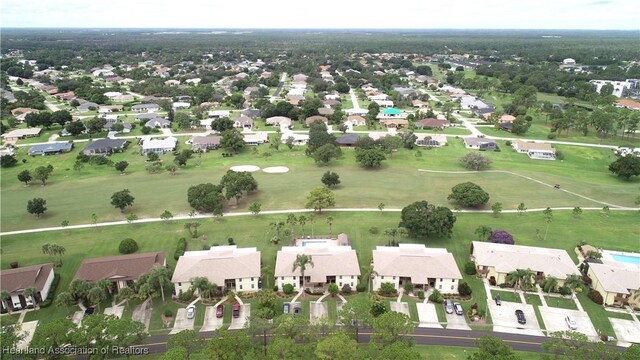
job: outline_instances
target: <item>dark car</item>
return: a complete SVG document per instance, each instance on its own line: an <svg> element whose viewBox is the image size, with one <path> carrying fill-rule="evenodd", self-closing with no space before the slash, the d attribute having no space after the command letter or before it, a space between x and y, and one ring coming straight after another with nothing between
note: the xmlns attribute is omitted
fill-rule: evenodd
<svg viewBox="0 0 640 360"><path fill-rule="evenodd" d="M284 314L288 314L290 310L290 305L289 303L285 303L283 306L283 312Z"/></svg>
<svg viewBox="0 0 640 360"><path fill-rule="evenodd" d="M463 309L461 305L461 304L456 302L453 306L454 306L454 310L457 315L462 315L464 314Z"/></svg>
<svg viewBox="0 0 640 360"><path fill-rule="evenodd" d="M300 314L301 312L301 307L297 306L294 309L294 316L296 316Z"/></svg>
<svg viewBox="0 0 640 360"><path fill-rule="evenodd" d="M86 317L90 315L94 314L95 310L95 308L91 307L89 307L85 309L83 317Z"/></svg>
<svg viewBox="0 0 640 360"><path fill-rule="evenodd" d="M238 303L234 303L233 306L233 316L234 318L238 318L240 315L240 304Z"/></svg>
<svg viewBox="0 0 640 360"><path fill-rule="evenodd" d="M515 312L516 318L517 316L518 323L523 325L526 324L526 319L524 314L522 310L516 310Z"/></svg>
<svg viewBox="0 0 640 360"><path fill-rule="evenodd" d="M495 300L495 302L497 306L501 306L501 300L500 295L496 295Z"/></svg>
<svg viewBox="0 0 640 360"><path fill-rule="evenodd" d="M216 317L218 318L222 318L224 314L224 305L220 304L222 305L218 305L216 309Z"/></svg>

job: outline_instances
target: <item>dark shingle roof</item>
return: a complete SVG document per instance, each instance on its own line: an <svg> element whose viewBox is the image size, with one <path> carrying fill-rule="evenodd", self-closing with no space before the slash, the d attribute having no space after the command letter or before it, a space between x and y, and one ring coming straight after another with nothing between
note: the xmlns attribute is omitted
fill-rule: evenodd
<svg viewBox="0 0 640 360"><path fill-rule="evenodd" d="M141 275L148 271L153 267L157 265L164 266L165 260L165 256L164 252L155 252L151 253L146 253L87 259L83 261L75 275L74 280L79 279L94 282L103 279L108 279L122 281L135 280Z"/></svg>

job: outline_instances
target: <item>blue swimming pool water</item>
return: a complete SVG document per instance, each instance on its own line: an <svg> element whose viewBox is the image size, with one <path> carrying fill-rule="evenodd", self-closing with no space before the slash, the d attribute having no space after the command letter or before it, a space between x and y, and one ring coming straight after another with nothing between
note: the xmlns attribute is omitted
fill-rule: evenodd
<svg viewBox="0 0 640 360"><path fill-rule="evenodd" d="M615 261L620 262L633 264L640 265L640 257L636 256L623 255L617 254L611 254L611 256Z"/></svg>
<svg viewBox="0 0 640 360"><path fill-rule="evenodd" d="M301 246L304 247L310 244L316 244L323 243L327 243L327 240L302 240L301 242Z"/></svg>

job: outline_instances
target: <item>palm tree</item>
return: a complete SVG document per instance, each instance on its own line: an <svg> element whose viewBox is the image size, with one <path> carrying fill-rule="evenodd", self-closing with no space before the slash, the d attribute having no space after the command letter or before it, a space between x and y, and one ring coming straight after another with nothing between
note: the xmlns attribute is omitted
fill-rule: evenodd
<svg viewBox="0 0 640 360"><path fill-rule="evenodd" d="M326 221L329 226L329 227L330 232L328 233L332 234L332 225L334 220L332 216L327 216Z"/></svg>
<svg viewBox="0 0 640 360"><path fill-rule="evenodd" d="M95 284L95 286L101 289L106 293L104 294L108 293L112 298L112 302L115 306L115 299L112 292L113 290L113 283L110 281L106 279L99 279Z"/></svg>
<svg viewBox="0 0 640 360"><path fill-rule="evenodd" d="M23 295L26 297L30 298L31 302L35 309L39 308L37 307L35 296L36 296L38 292L35 288L32 287L30 288L25 289Z"/></svg>
<svg viewBox="0 0 640 360"><path fill-rule="evenodd" d="M58 255L58 266L62 266L63 264L61 259L62 255L64 255L66 251L66 249L64 246L56 244L54 244L52 245L53 249L53 253L54 255Z"/></svg>
<svg viewBox="0 0 640 360"><path fill-rule="evenodd" d="M293 264L292 272L296 272L294 271L298 268L300 268L300 272L303 282L302 284L304 288L305 283L305 279L304 275L306 268L307 265L314 266L312 259L312 257L304 254L298 254Z"/></svg>
<svg viewBox="0 0 640 360"><path fill-rule="evenodd" d="M193 278L191 282L192 282L191 288L198 291L200 295L206 298L208 298L210 291L211 287L211 283L209 281L206 277L197 277Z"/></svg>
<svg viewBox="0 0 640 360"><path fill-rule="evenodd" d="M135 291L130 287L123 287L118 293L118 295L116 296L119 301L126 300L127 306L128 304L129 299L130 299L135 296Z"/></svg>
<svg viewBox="0 0 640 360"><path fill-rule="evenodd" d="M553 212L551 208L549 207L547 207L543 212L545 222L547 223L547 228L546 226L545 234L543 240L546 240L547 235L550 223L553 221Z"/></svg>
<svg viewBox="0 0 640 360"><path fill-rule="evenodd" d="M148 275L148 281L152 287L160 291L163 303L165 301L164 287L165 285L169 286L171 284L168 271L166 267L160 266L156 266L149 270Z"/></svg>
<svg viewBox="0 0 640 360"><path fill-rule="evenodd" d="M527 289L533 287L534 281L535 272L529 269L525 269L527 270L520 270L522 275L521 274L520 286L522 290L522 288Z"/></svg>
<svg viewBox="0 0 640 360"><path fill-rule="evenodd" d="M295 215L296 214L288 214L287 218L286 223L291 226L291 231L293 234L294 230L294 227L297 223L298 221Z"/></svg>
<svg viewBox="0 0 640 360"><path fill-rule="evenodd" d="M74 298L71 293L67 292L61 292L56 296L55 303L57 307L65 307L68 313L68 307L74 304L75 302Z"/></svg>
<svg viewBox="0 0 640 360"><path fill-rule="evenodd" d="M557 286L558 282L557 278L556 278L553 276L547 276L543 283L543 290L548 294Z"/></svg>
<svg viewBox="0 0 640 360"><path fill-rule="evenodd" d="M508 273L506 277L506 281L514 284L514 288L519 289L532 287L533 283L533 277L535 273L529 269L518 269L509 273Z"/></svg>
<svg viewBox="0 0 640 360"><path fill-rule="evenodd" d="M48 255L51 257L53 255L52 252L52 244L47 243L42 245L42 250L43 254Z"/></svg>
<svg viewBox="0 0 640 360"><path fill-rule="evenodd" d="M271 222L269 225L273 231L274 230L276 232L276 236L279 241L280 239L280 233L282 229L285 225L285 223L281 221L276 221L278 222Z"/></svg>
<svg viewBox="0 0 640 360"><path fill-rule="evenodd" d="M298 222L301 226L302 235L304 238L304 227L306 223L307 219L307 217L303 215L300 215L298 218Z"/></svg>
<svg viewBox="0 0 640 360"><path fill-rule="evenodd" d="M564 286L570 288L574 293L577 288L584 288L585 285L583 280L582 277L576 274L571 274L565 279Z"/></svg>
<svg viewBox="0 0 640 360"><path fill-rule="evenodd" d="M87 294L87 299L91 305L96 306L99 310L99 307L100 303L106 299L106 292L101 288L97 286L95 286L91 288Z"/></svg>
<svg viewBox="0 0 640 360"><path fill-rule="evenodd" d="M368 269L367 274L369 282L368 293L371 294L373 284L372 284L374 277L378 276L379 274L375 271L374 267L373 262L371 262Z"/></svg>
<svg viewBox="0 0 640 360"><path fill-rule="evenodd" d="M8 301L11 297L10 293L8 291L4 290L3 289L0 293L0 299L4 308L7 309L8 312L11 313L11 309L9 308Z"/></svg>

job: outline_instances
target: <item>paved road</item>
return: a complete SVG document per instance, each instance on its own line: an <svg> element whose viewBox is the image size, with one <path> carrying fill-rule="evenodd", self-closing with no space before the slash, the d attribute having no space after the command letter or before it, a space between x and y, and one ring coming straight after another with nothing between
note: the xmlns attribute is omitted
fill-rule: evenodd
<svg viewBox="0 0 640 360"><path fill-rule="evenodd" d="M272 104L275 100L277 96L278 97L280 93L281 92L287 77L287 73L285 71L281 76L280 81L276 90L272 96L271 96L269 100Z"/></svg>
<svg viewBox="0 0 640 360"><path fill-rule="evenodd" d="M360 106L356 95L352 88L351 87L349 93L351 98L352 104L354 110L362 110Z"/></svg>

